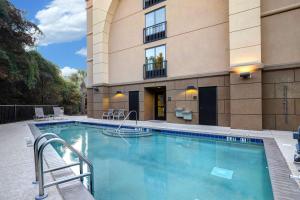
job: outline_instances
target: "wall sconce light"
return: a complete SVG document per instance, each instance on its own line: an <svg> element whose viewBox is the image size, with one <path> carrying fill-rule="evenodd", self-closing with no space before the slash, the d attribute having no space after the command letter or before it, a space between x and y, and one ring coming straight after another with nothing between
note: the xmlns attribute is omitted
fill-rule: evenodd
<svg viewBox="0 0 300 200"><path fill-rule="evenodd" d="M93 89L95 92L99 92L99 88L95 87L93 87Z"/></svg>
<svg viewBox="0 0 300 200"><path fill-rule="evenodd" d="M116 91L116 93L117 95L122 94L124 93L121 91Z"/></svg>
<svg viewBox="0 0 300 200"><path fill-rule="evenodd" d="M195 86L191 85L188 85L186 89L187 90L196 90Z"/></svg>
<svg viewBox="0 0 300 200"><path fill-rule="evenodd" d="M251 73L249 72L241 72L240 75L241 78L246 79L250 79L251 77Z"/></svg>

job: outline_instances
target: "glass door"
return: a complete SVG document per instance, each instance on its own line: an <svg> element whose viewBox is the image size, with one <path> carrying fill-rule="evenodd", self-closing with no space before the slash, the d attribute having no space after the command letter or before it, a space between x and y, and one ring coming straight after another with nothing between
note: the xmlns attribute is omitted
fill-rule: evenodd
<svg viewBox="0 0 300 200"><path fill-rule="evenodd" d="M165 92L158 92L157 94L156 92L155 99L155 120L166 120L166 100L165 96L166 98Z"/></svg>

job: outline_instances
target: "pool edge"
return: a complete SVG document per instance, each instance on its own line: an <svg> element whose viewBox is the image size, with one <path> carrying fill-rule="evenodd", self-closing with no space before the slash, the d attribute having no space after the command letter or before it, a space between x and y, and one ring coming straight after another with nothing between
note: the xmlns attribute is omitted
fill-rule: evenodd
<svg viewBox="0 0 300 200"><path fill-rule="evenodd" d="M300 190L295 180L290 178L291 171L276 141L272 138L264 138L264 145L268 166L269 176L270 176L273 193L273 196L275 200L281 200L300 199Z"/></svg>
<svg viewBox="0 0 300 200"><path fill-rule="evenodd" d="M200 134L204 135L243 138L255 139L260 140L257 144L262 144L264 147L269 170L268 169L272 188L273 196L275 200L287 199L300 199L300 190L295 180L289 178L291 171L277 143L274 138L260 137L245 136L237 134L232 134L212 133L207 131L195 130L174 129L166 128L160 128L159 130L164 132L168 132L172 135L178 135L174 132L181 132L190 133L194 135ZM37 125L43 126L49 124L76 123L104 126L114 127L118 126L116 124L99 122L92 122L77 120L70 120L72 121L49 122L38 123ZM150 127L145 125L141 125L140 127L156 130L157 128ZM136 127L133 125L126 125L126 127ZM240 143L244 143L239 141L238 141Z"/></svg>

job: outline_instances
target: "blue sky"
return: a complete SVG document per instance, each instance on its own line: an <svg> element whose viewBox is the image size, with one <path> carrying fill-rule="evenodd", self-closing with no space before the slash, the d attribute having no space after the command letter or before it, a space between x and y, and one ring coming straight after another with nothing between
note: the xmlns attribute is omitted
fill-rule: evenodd
<svg viewBox="0 0 300 200"><path fill-rule="evenodd" d="M74 69L86 69L86 37L85 39L86 28L85 0L11 0L12 3L18 8L25 11L25 17L39 26L39 28L43 31L44 35L39 41L37 50L47 59L62 68L65 75L74 72Z"/></svg>

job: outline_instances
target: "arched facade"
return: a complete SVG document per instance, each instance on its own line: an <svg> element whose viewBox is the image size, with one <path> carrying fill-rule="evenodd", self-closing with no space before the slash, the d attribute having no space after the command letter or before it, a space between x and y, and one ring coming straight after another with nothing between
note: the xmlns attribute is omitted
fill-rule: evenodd
<svg viewBox="0 0 300 200"><path fill-rule="evenodd" d="M295 88L300 88L296 74L300 74L299 41L295 36L300 33L296 20L299 15L299 3L289 0L284 2L277 0L213 0L209 1L181 0L150 1L158 3L147 8L143 7L143 1L135 0L87 0L88 18L88 85L89 89L88 108L89 116L100 118L102 112L110 108L130 110L130 92L139 92L140 120L148 120L155 119L154 106L155 96L163 87L165 95L165 121L189 124L199 124L201 120L199 95L207 87L215 87L217 92L216 99L216 125L225 126L236 128L260 130L264 128L270 129L291 130L296 128L300 114L297 110L300 104L296 99L300 97ZM143 29L148 28L145 21L147 14L165 7L166 25L166 37L155 41L144 42ZM165 46L165 53L164 62L168 64L157 73L154 69L150 68L150 78L145 75L146 51L160 46ZM192 111L192 120L186 120L177 117L175 112L176 108L184 108ZM186 90L191 86L197 89L193 95ZM284 109L278 105L290 104ZM270 108L279 108L275 112ZM289 96L293 100L287 100Z"/></svg>

